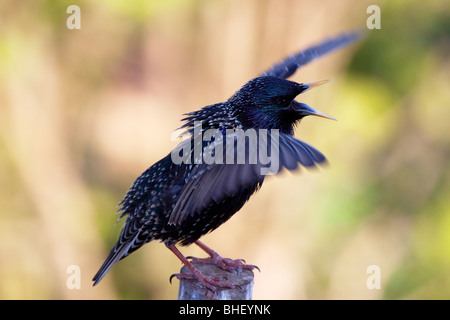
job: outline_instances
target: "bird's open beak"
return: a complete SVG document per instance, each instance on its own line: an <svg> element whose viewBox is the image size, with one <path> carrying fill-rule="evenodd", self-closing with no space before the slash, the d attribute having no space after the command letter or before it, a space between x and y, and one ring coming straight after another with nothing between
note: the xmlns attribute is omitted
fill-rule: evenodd
<svg viewBox="0 0 450 320"><path fill-rule="evenodd" d="M295 100L291 102L291 107L296 111L302 116L307 116L311 115L320 117L328 119L338 121L335 118L320 111L313 108L306 104L302 103L300 103Z"/></svg>

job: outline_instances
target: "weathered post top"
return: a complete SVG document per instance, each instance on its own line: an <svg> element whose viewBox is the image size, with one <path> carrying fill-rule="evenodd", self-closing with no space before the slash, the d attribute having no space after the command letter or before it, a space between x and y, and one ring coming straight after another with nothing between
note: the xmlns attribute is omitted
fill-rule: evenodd
<svg viewBox="0 0 450 320"><path fill-rule="evenodd" d="M199 281L195 279L181 279L179 285L178 300L251 300L254 281L254 275L252 271L247 269L242 269L238 272L228 272L211 263L192 263L205 275L215 277L219 277L223 281L234 285L234 288L217 288L217 292L215 293L201 285ZM183 273L190 273L190 270L185 266L183 266L180 272Z"/></svg>

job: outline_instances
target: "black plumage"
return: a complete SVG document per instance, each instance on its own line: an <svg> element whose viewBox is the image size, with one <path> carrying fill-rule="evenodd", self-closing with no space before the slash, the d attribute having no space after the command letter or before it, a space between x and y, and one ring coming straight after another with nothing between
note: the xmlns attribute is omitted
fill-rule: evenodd
<svg viewBox="0 0 450 320"><path fill-rule="evenodd" d="M181 154L185 150L191 149L190 154L183 154L185 162L179 163L173 162L173 152L153 165L138 177L120 204L121 218L126 216L126 221L116 244L94 278L94 285L98 283L113 265L146 243L155 240L161 241L185 263L189 264L175 247L176 244L187 245L196 242L203 235L217 228L226 221L243 206L250 197L262 186L265 176L261 170L266 166L259 158L254 162L249 161L251 153L250 137L245 142L244 164L237 162L238 131L255 130L259 143L267 142L268 146L274 146L277 153L279 164L272 173L277 173L284 168L291 170L296 169L299 164L309 168L327 161L321 152L304 142L296 139L292 136L295 124L306 115L315 115L329 117L310 107L294 100L296 96L323 82L299 84L285 79L290 76L300 67L320 56L350 43L360 37L359 31L342 35L290 56L256 78L249 81L227 101L207 106L197 111L186 114L183 127L185 139L179 146L175 154ZM214 149L213 155L223 163L208 163L194 152L200 149L204 151ZM235 153L229 158L215 154L217 143L226 141L225 149L234 147ZM216 129L217 134L209 140L195 140L196 126L201 128L201 134L210 129ZM189 266L202 281L207 280L205 285L212 289L220 283L200 274ZM276 133L278 137L278 144L271 142ZM265 138L259 129L267 129Z"/></svg>

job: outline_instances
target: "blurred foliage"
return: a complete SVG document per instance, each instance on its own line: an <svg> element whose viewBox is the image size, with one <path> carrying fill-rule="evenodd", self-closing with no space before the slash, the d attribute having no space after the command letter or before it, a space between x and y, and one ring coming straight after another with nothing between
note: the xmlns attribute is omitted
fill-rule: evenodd
<svg viewBox="0 0 450 320"><path fill-rule="evenodd" d="M136 177L175 146L170 133L179 126L180 114L226 99L245 82L282 57L339 32L365 26L368 6L375 3L381 7L381 30L367 30L367 37L360 43L319 60L300 70L291 80L305 82L334 77L335 81L298 98L340 119L335 123L306 118L296 131L296 135L325 153L331 164L318 172L305 171L269 179L262 188L234 218L204 239L223 256L243 259L262 268L256 276L254 299L450 299L450 137L448 128L450 93L450 6L444 1L355 1L249 0L204 1L200 0L67 1L5 1L0 2L0 259L0 299L175 299L178 284L169 285L168 277L179 270L180 262L160 243L149 244L116 265L99 285L92 289L90 281L117 238L122 222L117 222L116 206ZM82 30L66 29L67 7L73 3L81 7ZM82 290L68 290L66 268L73 264L81 267ZM369 290L366 285L369 265L381 267L381 290ZM197 248L180 248L185 255L203 255Z"/></svg>

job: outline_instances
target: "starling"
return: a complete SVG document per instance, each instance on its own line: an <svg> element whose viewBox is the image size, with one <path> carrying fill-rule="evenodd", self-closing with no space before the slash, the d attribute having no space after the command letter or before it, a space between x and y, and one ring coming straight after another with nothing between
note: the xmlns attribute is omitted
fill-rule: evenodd
<svg viewBox="0 0 450 320"><path fill-rule="evenodd" d="M176 248L176 243L184 246L194 243L210 255L207 259L191 258L197 261L210 261L229 271L239 268L252 269L256 267L244 264L242 260L225 259L197 239L220 226L236 213L262 185L266 175L280 172L284 168L294 171L299 165L313 167L326 161L323 154L308 144L293 137L294 126L304 117L310 115L333 118L305 104L294 100L299 94L328 81L320 81L308 83L298 83L286 80L300 67L323 55L357 40L362 32L352 32L337 36L284 59L259 76L249 81L227 101L207 106L197 111L185 114L183 129L185 139L171 153L154 164L138 177L120 203L120 218L127 217L117 242L93 279L95 285L101 280L114 264L150 241L160 240L191 270L192 274L174 274L178 278L189 277L198 279L204 286L214 291L219 287L233 287L219 279L204 275ZM277 165L267 170L268 161L263 161L261 150L251 148L255 143L258 148L267 147L266 153ZM239 136L244 131L244 143L238 146ZM246 133L253 129L256 140ZM226 148L221 154L219 146ZM206 139L204 134L213 131Z"/></svg>

